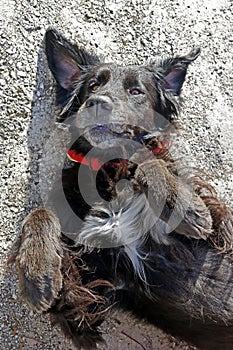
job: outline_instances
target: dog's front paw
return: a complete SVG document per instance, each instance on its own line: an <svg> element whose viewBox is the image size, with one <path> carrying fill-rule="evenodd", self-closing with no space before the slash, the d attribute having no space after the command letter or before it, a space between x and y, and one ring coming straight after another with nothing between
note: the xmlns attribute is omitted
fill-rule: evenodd
<svg viewBox="0 0 233 350"><path fill-rule="evenodd" d="M206 239L212 232L212 220L210 211L201 198L197 195L192 187L183 178L179 178L177 175L173 165L168 165L162 160L157 159L151 161L145 162L139 165L135 173L135 177L142 189L146 194L151 207L153 208L155 215L163 220L168 224L170 228L178 233L195 238L199 238Z"/></svg>
<svg viewBox="0 0 233 350"><path fill-rule="evenodd" d="M58 219L50 210L43 208L34 211L26 217L23 223L18 250L16 257L16 262L18 270L20 291L26 303L33 309L39 312L46 311L52 304L62 287L61 261L62 257L62 250L60 240L60 225Z"/></svg>
<svg viewBox="0 0 233 350"><path fill-rule="evenodd" d="M159 159L155 159L153 158L145 161L138 165L135 174L135 179L141 187L142 191L147 193L150 197L150 195L158 202L170 196L168 185L171 185L171 181L168 181L167 177L168 175L167 167L164 161Z"/></svg>

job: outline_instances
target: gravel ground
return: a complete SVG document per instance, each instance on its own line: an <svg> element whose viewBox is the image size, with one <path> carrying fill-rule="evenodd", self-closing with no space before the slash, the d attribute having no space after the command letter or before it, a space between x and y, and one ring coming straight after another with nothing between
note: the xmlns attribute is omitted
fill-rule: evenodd
<svg viewBox="0 0 233 350"><path fill-rule="evenodd" d="M142 63L156 55L169 55L173 53L186 53L195 46L202 47L202 55L190 68L184 88L184 99L182 112L180 118L182 122L181 151L198 166L211 175L211 181L222 198L232 203L233 176L232 172L233 152L231 141L233 132L232 105L232 13L233 7L229 0L185 0L181 1L105 0L63 0L63 2L52 0L1 0L0 27L1 44L0 69L1 122L0 126L1 148L0 162L1 166L1 222L0 243L1 260L0 335L0 349L8 350L43 349L73 349L70 343L60 334L59 330L51 328L48 318L36 315L21 303L15 276L5 272L4 264L9 250L19 230L20 224L26 213L40 204L40 196L38 187L37 160L40 156L44 141L48 138L54 123L54 89L51 76L48 72L44 55L42 41L46 28L50 26L57 28L68 38L78 41L87 48L119 63ZM120 350L149 350L192 349L194 348L165 334L156 328L138 321L128 314L115 314L104 325L103 329L108 345L107 349ZM137 339L143 346L136 343Z"/></svg>

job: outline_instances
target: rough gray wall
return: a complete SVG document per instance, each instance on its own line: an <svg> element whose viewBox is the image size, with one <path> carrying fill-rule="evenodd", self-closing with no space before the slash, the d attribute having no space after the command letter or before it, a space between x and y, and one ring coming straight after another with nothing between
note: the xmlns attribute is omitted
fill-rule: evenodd
<svg viewBox="0 0 233 350"><path fill-rule="evenodd" d="M53 82L46 66L42 42L45 29L50 26L57 28L66 36L109 60L113 60L119 63L143 63L156 55L184 54L197 45L202 48L202 54L190 68L183 91L184 102L180 120L183 132L180 136L182 153L197 166L203 169L212 176L211 180L221 197L231 203L233 182L232 165L233 154L232 143L233 126L232 111L232 2L228 0L185 0L181 1L105 0L65 0L61 1L49 0L1 0L0 27L1 42L0 73L1 118L0 123L1 153L1 212L0 248L2 265L0 307L0 349L8 350L39 349L71 349L72 347L55 328L52 332L48 318L37 316L19 301L17 282L14 276L4 273L4 264L7 252L11 246L25 213L39 205L40 201L37 170L37 160L40 156L42 145L52 130L54 109ZM156 349L192 349L152 327L144 325L127 315L115 315L105 325L104 329L110 349L142 349L142 347L121 332L123 331L137 339L149 350Z"/></svg>

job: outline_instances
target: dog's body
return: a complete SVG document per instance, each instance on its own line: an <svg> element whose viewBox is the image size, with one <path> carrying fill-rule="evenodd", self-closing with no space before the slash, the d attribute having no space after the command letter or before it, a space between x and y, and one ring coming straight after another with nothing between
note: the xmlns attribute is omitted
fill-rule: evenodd
<svg viewBox="0 0 233 350"><path fill-rule="evenodd" d="M179 175L176 163L169 154L169 140L173 115L177 113L178 99L188 66L197 56L199 52L142 67L121 67L100 63L98 58L70 44L54 31L47 31L46 48L49 65L58 84L58 103L64 108L60 121L66 122L72 115L73 131L76 137L68 153L73 165L63 169L62 181L65 196L73 212L84 221L73 240L62 234L58 218L49 209L38 209L29 215L24 222L16 258L22 294L27 303L35 310L51 312L54 319L73 340L77 347L93 348L100 339L97 328L104 318L105 311L113 304L132 309L137 315L147 318L164 329L189 341L203 349L233 349L233 285L231 256L233 215L231 210L215 198L209 186L205 185L197 175ZM92 188L93 178L96 182L97 192L104 200L100 204L93 195ZM82 187L78 179L78 173L82 167L88 168ZM120 180L128 180L120 188L118 184ZM85 197L87 191L88 202Z"/></svg>

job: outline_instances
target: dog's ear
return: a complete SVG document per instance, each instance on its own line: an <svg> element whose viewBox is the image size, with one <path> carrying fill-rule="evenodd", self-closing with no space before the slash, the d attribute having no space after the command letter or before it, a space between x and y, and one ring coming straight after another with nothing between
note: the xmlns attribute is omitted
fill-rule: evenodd
<svg viewBox="0 0 233 350"><path fill-rule="evenodd" d="M161 79L160 83L161 83L163 89L170 91L173 95L177 96L180 95L181 89L186 75L187 69L190 63L194 61L199 55L200 53L200 49L198 48L187 55L168 59L165 60L161 63L159 71Z"/></svg>
<svg viewBox="0 0 233 350"><path fill-rule="evenodd" d="M47 58L49 67L55 78L57 82L58 86L58 103L63 106L67 98L76 86L80 80L85 70L90 66L96 65L100 62L98 57L90 54L83 49L77 46L72 44L61 35L54 29L50 29L46 31L45 40L45 45Z"/></svg>
<svg viewBox="0 0 233 350"><path fill-rule="evenodd" d="M199 56L200 50L199 48L185 56L179 56L163 60L159 63L151 67L154 77L154 83L158 98L155 108L157 112L164 116L167 120L172 121L174 115L178 115L179 105L179 95L180 95L182 86L184 82L188 66L192 62Z"/></svg>
<svg viewBox="0 0 233 350"><path fill-rule="evenodd" d="M76 83L82 74L83 69L88 66L94 65L99 63L99 59L95 56L88 53L83 49L77 46L72 44L58 33L55 29L48 29L45 36L46 49L46 53L49 67L53 74L56 80L61 87L65 89L70 90L74 89Z"/></svg>

